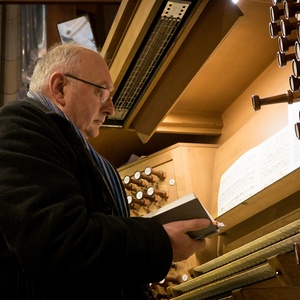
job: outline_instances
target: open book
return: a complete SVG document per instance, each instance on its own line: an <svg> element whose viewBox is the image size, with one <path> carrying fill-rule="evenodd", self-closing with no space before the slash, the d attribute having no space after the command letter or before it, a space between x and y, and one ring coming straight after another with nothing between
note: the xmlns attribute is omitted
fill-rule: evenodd
<svg viewBox="0 0 300 300"><path fill-rule="evenodd" d="M191 193L182 197L148 214L143 217L152 218L163 224L175 221L185 220L197 218L205 218L210 220L211 222L209 226L205 228L196 231L192 231L186 232L190 237L196 239L202 239L217 233L219 232L219 228L224 226L224 223L217 222L213 219L209 213L201 203L194 193Z"/></svg>

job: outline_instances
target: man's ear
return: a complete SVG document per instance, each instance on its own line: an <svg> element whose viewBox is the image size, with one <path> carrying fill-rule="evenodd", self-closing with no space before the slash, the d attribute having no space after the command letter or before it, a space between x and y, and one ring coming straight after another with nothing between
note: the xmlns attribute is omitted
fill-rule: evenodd
<svg viewBox="0 0 300 300"><path fill-rule="evenodd" d="M49 82L50 93L55 100L64 107L65 104L64 87L66 83L66 79L64 75L62 73L56 72L51 75Z"/></svg>

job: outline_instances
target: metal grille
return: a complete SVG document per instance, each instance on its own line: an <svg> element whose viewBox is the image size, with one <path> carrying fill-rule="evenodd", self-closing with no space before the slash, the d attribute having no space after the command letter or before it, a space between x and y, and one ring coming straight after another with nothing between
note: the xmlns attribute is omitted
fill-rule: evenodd
<svg viewBox="0 0 300 300"><path fill-rule="evenodd" d="M137 102L147 84L151 78L173 38L182 21L182 19L188 8L191 2L187 1L174 1L168 1L162 13L154 25L150 34L148 35L146 43L141 47L141 51L137 55L133 65L123 81L114 97L115 115L112 117L107 118L108 124L110 120L124 120L133 107Z"/></svg>

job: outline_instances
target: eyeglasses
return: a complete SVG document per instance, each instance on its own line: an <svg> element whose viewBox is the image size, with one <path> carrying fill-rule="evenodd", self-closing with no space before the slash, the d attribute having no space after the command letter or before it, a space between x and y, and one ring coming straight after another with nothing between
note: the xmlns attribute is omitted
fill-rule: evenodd
<svg viewBox="0 0 300 300"><path fill-rule="evenodd" d="M94 83L81 79L70 74L66 73L67 74L63 74L67 77L69 77L71 78L82 82L95 87L100 89L103 90L103 94L102 92L100 96L100 101L103 103L105 103L107 100L112 99L111 94L111 92L106 88Z"/></svg>

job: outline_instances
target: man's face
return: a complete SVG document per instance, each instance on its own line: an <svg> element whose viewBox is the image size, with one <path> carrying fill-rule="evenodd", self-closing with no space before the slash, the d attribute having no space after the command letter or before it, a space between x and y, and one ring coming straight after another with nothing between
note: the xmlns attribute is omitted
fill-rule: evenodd
<svg viewBox="0 0 300 300"><path fill-rule="evenodd" d="M96 52L89 51L83 53L80 59L80 63L82 67L79 74L71 74L79 78L106 88L108 90L104 90L72 78L66 77L67 82L64 89L66 104L62 109L64 112L78 128L83 135L87 138L92 138L98 136L100 127L104 122L106 117L114 114L114 109L112 100L110 97L110 93L113 89L113 85L108 68L103 58L99 56ZM107 100L103 102L100 97L104 94L106 96Z"/></svg>

